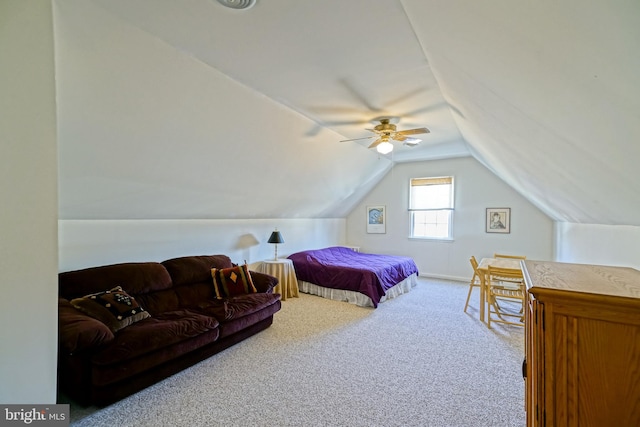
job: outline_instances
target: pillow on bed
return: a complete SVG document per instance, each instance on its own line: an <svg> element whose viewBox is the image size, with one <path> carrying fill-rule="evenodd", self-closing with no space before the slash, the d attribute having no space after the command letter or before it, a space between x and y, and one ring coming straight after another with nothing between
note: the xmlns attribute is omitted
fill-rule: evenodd
<svg viewBox="0 0 640 427"><path fill-rule="evenodd" d="M135 299L124 291L119 285L111 290L87 295L83 297L74 299L70 302L75 308L100 321L108 327L113 333L136 322L144 319L150 317L149 313L137 303Z"/></svg>
<svg viewBox="0 0 640 427"><path fill-rule="evenodd" d="M213 268L211 271L215 293L218 299L226 298L238 295L253 293L257 293L257 290L254 285L247 265L245 263L244 265L221 269Z"/></svg>

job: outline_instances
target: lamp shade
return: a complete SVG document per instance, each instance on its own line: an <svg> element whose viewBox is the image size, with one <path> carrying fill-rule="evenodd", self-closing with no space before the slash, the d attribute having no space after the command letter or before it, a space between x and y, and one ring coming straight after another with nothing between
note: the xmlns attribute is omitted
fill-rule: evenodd
<svg viewBox="0 0 640 427"><path fill-rule="evenodd" d="M275 244L279 244L284 243L284 240L280 232L276 230L271 233L271 235L268 240L268 243Z"/></svg>

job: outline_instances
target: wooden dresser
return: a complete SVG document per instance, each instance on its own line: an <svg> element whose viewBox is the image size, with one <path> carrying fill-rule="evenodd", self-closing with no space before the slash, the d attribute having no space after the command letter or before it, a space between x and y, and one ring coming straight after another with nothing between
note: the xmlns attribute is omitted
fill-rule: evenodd
<svg viewBox="0 0 640 427"><path fill-rule="evenodd" d="M527 289L527 310L525 322L525 343L526 363L524 368L526 391L527 426L607 426L640 426L640 271L630 268L532 261L523 261L522 266Z"/></svg>

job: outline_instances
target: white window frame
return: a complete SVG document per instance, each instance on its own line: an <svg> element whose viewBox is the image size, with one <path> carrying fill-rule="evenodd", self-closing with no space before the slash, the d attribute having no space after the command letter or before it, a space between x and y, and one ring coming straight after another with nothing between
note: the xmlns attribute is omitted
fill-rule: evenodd
<svg viewBox="0 0 640 427"><path fill-rule="evenodd" d="M431 177L411 178L409 184L410 238L415 239L438 240L453 240L454 198L455 200L454 180L454 176L443 176L439 177ZM442 188L449 197L442 196L440 199L429 199L419 198L417 192L420 187L435 186L447 186ZM432 216L430 224L432 229L430 234L426 224L424 230L420 231L422 227L418 227L417 221L419 221L421 216ZM438 226L438 221L443 219L442 224L446 223L446 229Z"/></svg>

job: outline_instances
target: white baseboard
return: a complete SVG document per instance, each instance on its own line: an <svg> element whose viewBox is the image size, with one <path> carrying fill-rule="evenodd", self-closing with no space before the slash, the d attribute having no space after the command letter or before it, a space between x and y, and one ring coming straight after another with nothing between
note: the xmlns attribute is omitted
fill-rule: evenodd
<svg viewBox="0 0 640 427"><path fill-rule="evenodd" d="M469 282L471 278L465 277L451 276L447 275L427 274L419 274L420 277L429 278L448 280L463 282Z"/></svg>

